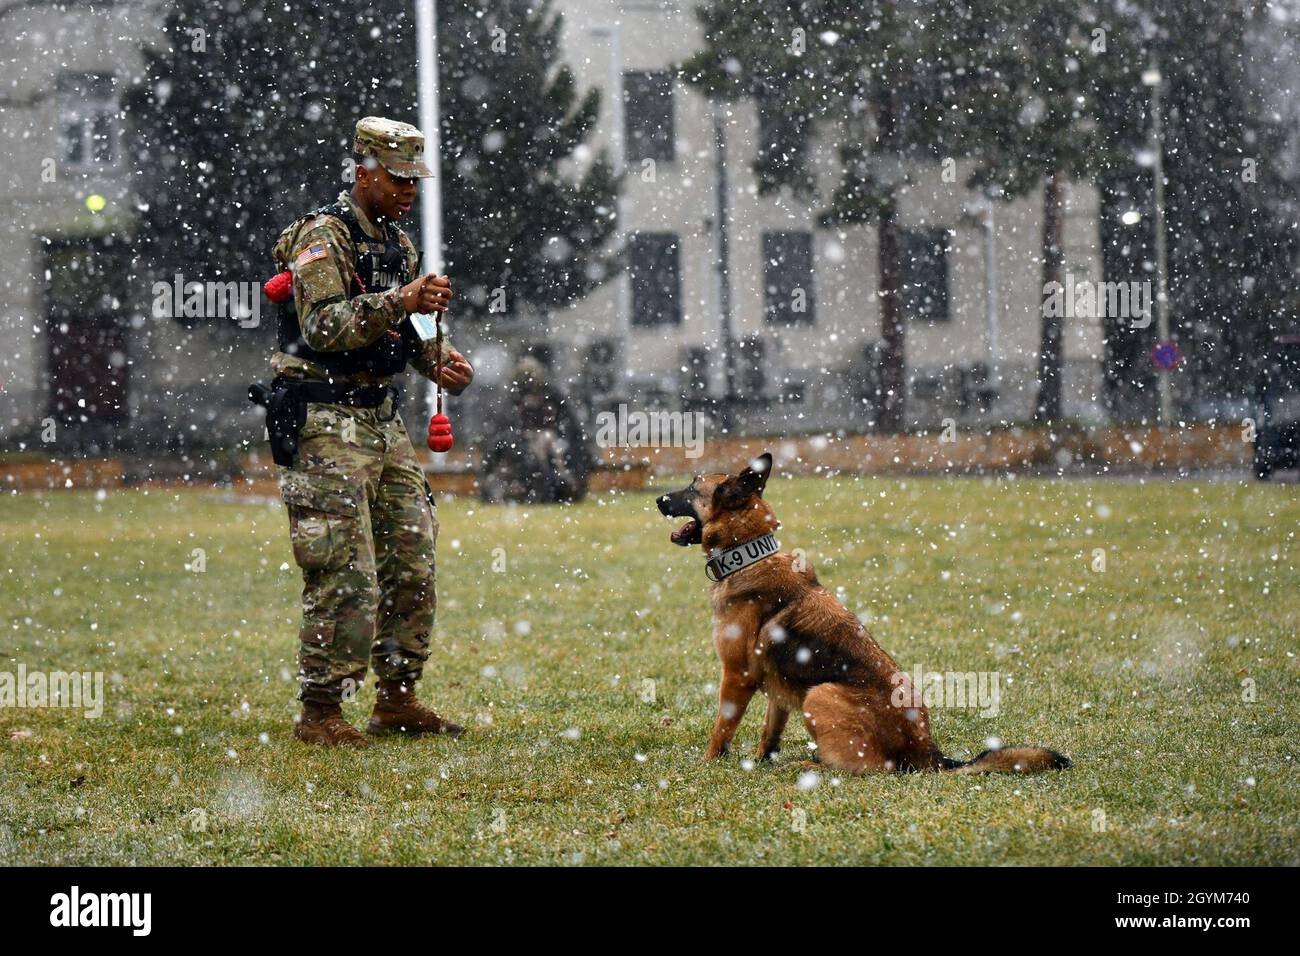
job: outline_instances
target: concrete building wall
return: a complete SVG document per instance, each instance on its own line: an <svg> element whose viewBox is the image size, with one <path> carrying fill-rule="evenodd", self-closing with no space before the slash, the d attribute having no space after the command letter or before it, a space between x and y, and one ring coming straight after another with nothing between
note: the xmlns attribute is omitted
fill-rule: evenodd
<svg viewBox="0 0 1300 956"><path fill-rule="evenodd" d="M92 10L38 5L9 8L0 21L0 142L4 143L5 162L0 165L0 218L7 226L0 234L0 381L0 436L16 431L44 415L47 391L44 386L48 346L43 299L43 238L106 236L129 227L131 217L129 187L119 143L116 162L75 164L65 160L62 119L70 95L60 94L59 77L81 74L100 74L125 80L140 67L139 44L151 18L145 5L128 4ZM98 214L86 207L86 198L101 195L106 203Z"/></svg>
<svg viewBox="0 0 1300 956"><path fill-rule="evenodd" d="M0 447L44 447L52 398L51 349L77 349L80 331L67 325L110 319L124 328L120 360L130 425L78 423L76 412L56 416L55 446L94 452L98 446L173 448L196 444L233 444L258 432L243 392L252 378L265 375L273 334L268 326L250 330L208 326L190 330L168 318L154 318L151 310L156 263L133 263L131 248L137 200L133 193L128 135L120 115L113 118L113 160L69 162L64 127L88 106L81 87L62 92L68 77L95 75L112 78L111 95L119 103L143 71L143 45L160 40L161 3L152 0L97 8L34 6L11 10L0 19L0 137L7 161L0 165L0 216L9 227L0 233L0 396ZM47 319L49 287L82 281L84 277L46 272L46 252L59 244L91 246L106 254L104 273L90 282L92 293L100 284L109 300L52 326ZM62 380L66 391L76 393L76 377Z"/></svg>

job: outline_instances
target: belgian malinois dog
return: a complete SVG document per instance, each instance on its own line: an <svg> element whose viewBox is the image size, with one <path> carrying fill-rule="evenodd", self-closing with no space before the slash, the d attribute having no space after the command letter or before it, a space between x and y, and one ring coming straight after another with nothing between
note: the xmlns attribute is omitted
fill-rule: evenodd
<svg viewBox="0 0 1300 956"><path fill-rule="evenodd" d="M822 587L807 560L779 552L774 534L780 523L762 495L772 468L772 456L765 453L736 475L714 474L699 476L686 488L657 499L663 515L690 519L670 535L677 546L702 545L711 586L715 643L722 665L718 714L705 756L709 760L725 754L756 690L767 695L767 710L757 756L762 761L776 754L790 712L801 713L823 765L848 772L888 771L1029 772L1069 768L1071 761L1049 748L1016 747L985 751L968 763L945 757L931 738L928 711L901 670L851 612Z"/></svg>

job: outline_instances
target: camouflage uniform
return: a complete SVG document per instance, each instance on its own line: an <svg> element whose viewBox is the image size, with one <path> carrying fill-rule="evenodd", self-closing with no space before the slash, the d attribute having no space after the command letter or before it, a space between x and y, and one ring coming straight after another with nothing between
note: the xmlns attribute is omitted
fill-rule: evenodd
<svg viewBox="0 0 1300 956"><path fill-rule="evenodd" d="M294 466L280 468L280 492L288 511L293 551L304 580L299 670L302 700L334 704L363 682L368 659L380 679L418 681L428 654L435 609L434 559L437 521L421 467L391 396L378 409L310 402ZM406 317L397 285L351 296L357 254L347 224L333 215L316 215L299 220L282 232L273 250L277 268L293 270L293 293L303 340L320 353L360 348L393 331ZM376 156L392 174L409 177L430 174L420 159L423 140L413 127L368 117L357 124L356 152ZM392 377L362 372L341 376L306 358L278 351L271 361L276 375L288 379L362 385L388 385ZM364 233L382 250L384 233L345 192L337 201L352 211ZM434 374L434 344L429 340L408 362L424 377ZM409 237L396 229L411 279L417 274L419 256ZM394 145L402 155L394 162Z"/></svg>
<svg viewBox="0 0 1300 956"><path fill-rule="evenodd" d="M547 502L577 501L585 496L590 460L586 437L571 403L561 388L551 383L544 367L533 358L524 358L515 365L509 386L511 404L493 430L497 440L485 453L480 474L481 497L486 501Z"/></svg>

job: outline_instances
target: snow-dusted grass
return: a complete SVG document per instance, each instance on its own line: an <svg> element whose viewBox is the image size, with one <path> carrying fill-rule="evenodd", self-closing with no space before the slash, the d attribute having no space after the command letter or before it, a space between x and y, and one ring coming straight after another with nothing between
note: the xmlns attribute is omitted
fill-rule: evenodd
<svg viewBox="0 0 1300 956"><path fill-rule="evenodd" d="M364 753L311 751L291 739L297 586L281 510L197 492L20 495L0 506L0 669L104 670L108 704L99 721L56 710L0 710L0 862L61 864L490 863L1294 864L1300 861L1297 773L1300 496L1293 485L943 480L773 480L768 493L782 521L782 547L805 549L818 572L906 669L996 671L1010 676L996 719L948 708L931 712L944 750L967 756L988 738L1051 744L1074 758L1074 770L1032 778L895 775L840 779L805 769L807 733L793 719L779 764L745 769L763 712L757 697L730 758L706 767L699 759L713 716L716 670L701 556L673 547L648 494L566 508L487 508L465 498L442 503L439 566L441 609L424 696L473 729L463 740L385 741ZM345 711L360 724L374 695L370 687ZM1106 570L1093 572L1094 548L1106 549ZM1254 679L1257 701L1243 701L1245 679Z"/></svg>

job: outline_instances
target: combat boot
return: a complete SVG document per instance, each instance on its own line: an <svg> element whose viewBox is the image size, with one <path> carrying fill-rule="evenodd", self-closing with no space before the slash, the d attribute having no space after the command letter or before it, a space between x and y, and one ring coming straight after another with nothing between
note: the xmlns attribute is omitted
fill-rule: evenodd
<svg viewBox="0 0 1300 956"><path fill-rule="evenodd" d="M295 738L307 743L328 747L337 747L341 746L358 748L368 746L370 741L344 718L339 703L323 703L304 701L301 719L295 725L293 733Z"/></svg>
<svg viewBox="0 0 1300 956"><path fill-rule="evenodd" d="M445 720L432 710L422 705L415 697L413 684L400 681L380 679L377 685L378 691L374 708L366 730L369 735L380 736L398 734L406 736L418 736L428 734L444 734L458 738L464 731L463 727Z"/></svg>

